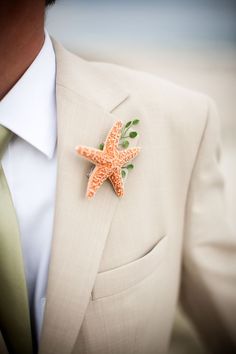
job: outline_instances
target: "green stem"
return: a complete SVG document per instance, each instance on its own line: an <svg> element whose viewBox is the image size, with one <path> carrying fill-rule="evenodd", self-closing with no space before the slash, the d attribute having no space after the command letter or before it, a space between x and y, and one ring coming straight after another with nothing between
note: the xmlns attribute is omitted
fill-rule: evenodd
<svg viewBox="0 0 236 354"><path fill-rule="evenodd" d="M126 137L124 136L131 127L131 125L125 129L124 130L121 134L121 138L119 139L122 139Z"/></svg>

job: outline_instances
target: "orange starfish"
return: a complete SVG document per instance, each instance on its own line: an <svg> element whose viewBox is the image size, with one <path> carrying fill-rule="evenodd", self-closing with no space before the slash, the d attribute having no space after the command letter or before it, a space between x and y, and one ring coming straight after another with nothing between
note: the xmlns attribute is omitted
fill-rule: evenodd
<svg viewBox="0 0 236 354"><path fill-rule="evenodd" d="M116 121L108 134L102 151L98 149L84 146L77 146L76 150L78 154L90 161L96 165L89 178L86 195L89 199L93 197L97 191L101 186L106 179L109 179L112 184L115 191L118 196L121 197L124 195L124 186L121 171L122 166L128 162L136 157L140 151L140 147L134 147L124 150L119 150L118 148L122 127L122 121Z"/></svg>

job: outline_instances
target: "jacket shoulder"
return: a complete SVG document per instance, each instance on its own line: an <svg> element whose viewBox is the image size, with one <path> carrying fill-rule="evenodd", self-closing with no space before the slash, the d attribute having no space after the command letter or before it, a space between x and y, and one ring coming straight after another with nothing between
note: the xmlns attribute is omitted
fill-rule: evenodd
<svg viewBox="0 0 236 354"><path fill-rule="evenodd" d="M114 94L125 92L129 95L131 103L137 107L157 107L169 115L173 115L177 118L178 114L185 116L190 116L190 112L194 112L199 117L206 114L209 99L206 95L183 87L160 77L156 75L111 63L86 60L67 50L53 39L54 48L56 52L57 63L60 67L57 76L57 82L75 91L82 90L85 95L95 99L98 95L101 102L105 100L100 98L105 93L111 97Z"/></svg>
<svg viewBox="0 0 236 354"><path fill-rule="evenodd" d="M208 95L192 90L160 77L157 75L142 71L136 70L115 64L102 62L91 62L91 65L95 67L103 77L112 77L114 81L126 90L128 90L133 97L137 99L137 102L142 102L142 104L157 104L163 111L177 114L180 110L182 113L196 110L201 115L206 115L209 102L211 99Z"/></svg>

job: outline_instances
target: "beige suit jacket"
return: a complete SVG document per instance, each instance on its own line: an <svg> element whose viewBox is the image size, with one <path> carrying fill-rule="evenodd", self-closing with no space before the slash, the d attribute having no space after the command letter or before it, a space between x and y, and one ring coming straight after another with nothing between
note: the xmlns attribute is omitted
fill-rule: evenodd
<svg viewBox="0 0 236 354"><path fill-rule="evenodd" d="M70 53L54 41L57 63L58 163L57 195L52 249L44 319L39 354L161 354L167 352L178 298L213 353L232 353L236 347L236 239L230 233L226 224L222 177L219 167L220 152L218 119L214 104L208 97L179 87L148 74L137 72L111 64L88 62ZM135 167L125 181L125 196L120 200L116 195L107 180L91 201L86 199L87 174L92 166L89 162L76 156L75 146L79 144L97 147L103 141L113 122L119 119L125 122L134 118L140 118L139 137L133 144L141 147L141 152L134 162Z"/></svg>

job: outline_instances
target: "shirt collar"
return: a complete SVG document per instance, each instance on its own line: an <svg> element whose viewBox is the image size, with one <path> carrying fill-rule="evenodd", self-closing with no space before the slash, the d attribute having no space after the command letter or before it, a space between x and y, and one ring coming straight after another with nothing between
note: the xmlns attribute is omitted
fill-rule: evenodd
<svg viewBox="0 0 236 354"><path fill-rule="evenodd" d="M57 136L56 119L56 100L55 79L56 73L55 54L51 40L47 32L45 32L45 40L42 48L33 62L23 75L9 92L0 102L0 123L12 131L18 136L25 140L50 158L53 156L55 148Z"/></svg>

